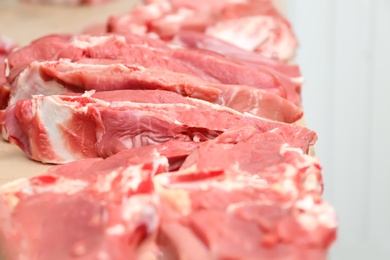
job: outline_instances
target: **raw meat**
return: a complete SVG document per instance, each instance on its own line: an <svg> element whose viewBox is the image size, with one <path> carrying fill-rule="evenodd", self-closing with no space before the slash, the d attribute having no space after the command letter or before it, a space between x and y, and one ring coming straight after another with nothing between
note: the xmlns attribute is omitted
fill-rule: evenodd
<svg viewBox="0 0 390 260"><path fill-rule="evenodd" d="M90 157L106 157L126 149L164 142L170 139L201 141L212 139L229 129L239 126L252 126L261 131L268 131L272 129L289 126L291 132L302 130L302 127L267 120L247 114L243 114L228 108L195 99L185 98L172 92L154 91L148 91L150 96L157 95L168 96L165 100L149 98L132 101L129 94L129 101L112 101L108 102L87 96L68 96L64 95L42 96L35 96L32 100L20 100L13 106L7 109L3 118L3 131L11 142L17 144L30 158L47 163L63 163ZM310 131L312 144L316 138L315 133ZM116 93L121 96L121 91ZM177 100L183 100L180 104Z"/></svg>
<svg viewBox="0 0 390 260"><path fill-rule="evenodd" d="M0 188L0 238L8 260L24 258L31 259L38 255L42 259L159 259L166 260L184 259L203 260L226 259L277 259L324 260L328 248L335 238L336 219L332 208L320 199L322 183L318 161L298 148L311 145L310 132L303 133L309 138L291 138L285 134L289 124L263 133L254 127L242 127L230 130L209 141L198 144L172 140L165 143L122 151L106 159L92 158L54 167L44 174L30 179L16 181ZM113 98L100 92L108 101ZM183 160L176 159L188 157L182 165Z"/></svg>
<svg viewBox="0 0 390 260"><path fill-rule="evenodd" d="M202 33L191 31L179 31L169 43L190 48L204 49L224 55L245 64L256 64L262 67L272 68L274 70L298 82L302 82L302 76L298 65L283 62L276 59L271 59L266 57L259 53L255 53L240 48L232 44L211 36Z"/></svg>
<svg viewBox="0 0 390 260"><path fill-rule="evenodd" d="M38 40L27 47L13 53L9 58L9 66L11 70L9 78L9 84L13 84L16 77L29 65L34 61L51 61L66 58L76 62L85 58L104 59L114 59L129 65L137 65L149 68L158 68L186 74L197 77L208 82L238 85L245 85L270 91L288 99L296 105L300 105L300 82L294 81L281 73L263 66L249 62L243 63L237 60L209 51L174 47L166 44L164 42L134 35L129 34L125 35L109 35L94 37L84 35L78 36L72 39L65 35L61 36L51 36ZM41 53L44 47L50 48L47 52ZM50 42L55 42L51 46Z"/></svg>
<svg viewBox="0 0 390 260"><path fill-rule="evenodd" d="M275 76L287 92L287 97L296 104L300 104L301 100L300 101L301 85L303 84L304 80L300 72L299 66L285 63L275 59L269 59L260 54L247 51L213 37L208 36L200 33L188 31L182 31L175 35L174 39L170 42L174 44L190 48L204 49L219 53L236 61L246 65L252 68L256 68L260 71L266 72Z"/></svg>
<svg viewBox="0 0 390 260"><path fill-rule="evenodd" d="M31 159L45 163L61 164L36 177L16 181L0 187L0 245L7 260L31 259L50 260L78 259L83 260L107 259L154 260L261 260L325 260L329 248L336 238L337 219L331 206L321 198L324 188L319 161L308 154L317 137L314 131L291 123L302 117L301 102L301 87L303 79L298 66L290 63L298 44L290 25L277 11L270 0L197 0L147 0L125 15L112 16L108 22L108 33L102 34L102 26L86 28L91 35L47 35L18 50L5 52L6 61L2 61L0 40L0 67L4 65L3 90L10 98L0 96L0 103L10 105L0 112L0 124L4 138L17 145ZM93 4L105 0L25 0L57 4Z"/></svg>
<svg viewBox="0 0 390 260"><path fill-rule="evenodd" d="M152 177L157 173L167 171L168 167L167 158L159 155L154 148L142 153L142 157L135 158L131 157L127 160L118 153L119 158L113 157L106 160L96 159L86 159L63 166L53 168L44 174L30 179L22 179L5 185L0 188L0 239L6 260L29 259L51 260L80 259L110 259L114 260L131 259L145 259L142 248L155 236L159 226L159 200L154 191ZM141 159L135 163L133 159Z"/></svg>
<svg viewBox="0 0 390 260"><path fill-rule="evenodd" d="M19 100L29 98L38 94L46 95L61 94L71 91L76 92L83 92L87 90L103 91L125 89L154 89L171 91L186 96L199 99L226 106L241 112L248 112L264 118L290 123L294 122L301 118L303 114L302 110L287 100L271 92L242 85L231 85L216 83L210 83L193 76L173 72L158 68L146 68L142 66L130 65L120 61L100 60L89 59L81 60L76 63L63 59L59 61L34 62L20 74L18 78L12 83L9 104L14 104Z"/></svg>
<svg viewBox="0 0 390 260"><path fill-rule="evenodd" d="M109 32L129 32L169 40L177 33L182 30L191 30L205 33L208 35L221 39L244 49L261 53L266 56L283 60L290 60L294 57L296 48L298 44L295 36L288 21L281 16L273 6L272 1L268 0L220 1L213 1L212 5L209 1L201 1L205 3L186 1L162 0L156 0L154 1L146 1L146 4L138 6L126 14L111 17L108 22L108 26Z"/></svg>
<svg viewBox="0 0 390 260"><path fill-rule="evenodd" d="M153 179L162 202L162 217L160 241L164 253L174 259L198 259L190 252L199 252L203 259L277 259L324 260L329 247L335 239L337 222L333 209L325 202L321 201L322 183L319 163L316 159L289 145L289 141L275 131L260 133L253 129L248 134L247 127L230 133L224 133L214 140L201 143L200 148L188 157L181 170L177 172L160 174Z"/></svg>
<svg viewBox="0 0 390 260"><path fill-rule="evenodd" d="M7 102L10 90L7 86L5 86L6 81L5 72L6 70L5 61L7 57L13 50L17 48L17 45L7 38L3 37L5 36L0 36L0 110L5 108L7 106Z"/></svg>

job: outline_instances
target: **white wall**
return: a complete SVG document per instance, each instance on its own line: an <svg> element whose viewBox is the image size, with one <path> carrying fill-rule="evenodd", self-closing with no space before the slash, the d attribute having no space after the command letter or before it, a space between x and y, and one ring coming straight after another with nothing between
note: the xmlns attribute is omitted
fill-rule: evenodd
<svg viewBox="0 0 390 260"><path fill-rule="evenodd" d="M316 149L317 154L322 162L326 188L325 196L336 207L340 220L339 238L331 253L331 260L372 260L390 259L390 111L390 0L286 0L286 11L302 44L297 59L307 80L303 90L303 99L308 126L317 131L319 138Z"/></svg>

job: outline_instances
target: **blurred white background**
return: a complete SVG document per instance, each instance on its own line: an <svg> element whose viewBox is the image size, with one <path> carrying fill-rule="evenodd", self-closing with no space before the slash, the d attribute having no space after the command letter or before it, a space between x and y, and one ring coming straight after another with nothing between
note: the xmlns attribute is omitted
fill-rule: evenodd
<svg viewBox="0 0 390 260"><path fill-rule="evenodd" d="M316 148L317 155L322 162L325 181L325 196L337 210L340 220L339 238L332 251L330 260L390 260L390 108L390 0L289 0L285 2L287 16L291 21L300 40L301 44L297 59L307 80L303 90L304 105L308 127L317 131L319 138Z"/></svg>

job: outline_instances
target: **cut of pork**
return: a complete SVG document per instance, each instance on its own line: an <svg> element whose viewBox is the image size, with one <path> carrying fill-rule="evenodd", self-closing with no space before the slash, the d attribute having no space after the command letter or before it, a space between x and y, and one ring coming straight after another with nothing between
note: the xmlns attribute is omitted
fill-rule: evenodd
<svg viewBox="0 0 390 260"><path fill-rule="evenodd" d="M269 57L274 57L283 60L290 60L294 57L296 48L298 44L295 36L288 21L282 17L269 0L217 1L211 5L209 0L203 4L198 2L195 4L190 1L157 0L155 1L146 1L146 4L138 6L126 14L110 17L108 24L108 28L109 32L127 32L170 40L176 34L182 30L191 30L205 33L211 36L224 40L242 48L251 51L259 52Z"/></svg>
<svg viewBox="0 0 390 260"><path fill-rule="evenodd" d="M226 106L241 112L248 112L264 118L290 123L294 122L301 118L303 114L302 110L287 100L271 92L242 85L229 85L217 83L211 83L189 75L173 72L158 68L146 68L141 66L129 65L119 61L86 59L75 63L68 60L41 62L34 62L22 72L12 84L9 105L15 104L18 100L30 98L34 95L42 94L43 95L62 94L66 92L83 92L87 90L105 91L127 89L147 89L168 90L186 96L199 99Z"/></svg>
<svg viewBox="0 0 390 260"><path fill-rule="evenodd" d="M321 200L322 182L319 163L316 159L289 145L289 141L274 131L263 133L254 130L249 133L243 128L230 133L223 134L214 140L201 143L199 149L189 156L180 171L173 173L164 173L154 178L156 189L162 201L162 217L160 241L164 253L171 256L171 259L196 259L190 252L199 252L203 259L238 259L253 260L258 259L325 260L328 249L335 239L337 222L333 209L325 202Z"/></svg>
<svg viewBox="0 0 390 260"><path fill-rule="evenodd" d="M195 99L185 98L172 92L154 91L149 91L149 95L165 95L175 96L173 103L169 97L162 103L150 103L152 99L146 98L135 102L127 101L113 101L108 102L87 96L68 96L64 95L42 96L35 96L30 100L22 100L6 110L3 120L3 130L8 137L10 142L17 144L30 158L47 163L63 163L89 157L106 157L126 149L164 142L171 139L201 141L212 139L229 129L239 126L252 126L262 132L286 126L299 131L302 127L268 120L247 114L240 113L228 108ZM316 137L315 133L311 132L313 144ZM121 95L120 91L115 95ZM177 102L181 99L182 103Z"/></svg>
<svg viewBox="0 0 390 260"><path fill-rule="evenodd" d="M194 76L209 82L238 85L245 85L275 93L282 97L285 97L296 105L300 104L300 82L293 81L281 72L269 69L265 66L260 66L255 63L247 62L243 63L238 59L233 59L214 52L209 51L174 47L160 41L129 34L124 35L108 35L92 37L83 35L70 38L66 36L52 36L43 38L12 54L9 58L9 66L11 70L8 82L11 86L19 73L34 61L50 61L65 58L75 62L86 58L101 59L114 59L129 65L140 66L148 68L157 68ZM40 56L43 47L50 49ZM54 44L50 45L53 40Z"/></svg>
<svg viewBox="0 0 390 260"><path fill-rule="evenodd" d="M126 38L113 36L92 37L86 36L75 36L68 34L55 34L53 35L49 35L36 39L28 45L13 52L8 58L8 66L10 70L10 75L8 75L8 80L11 84L19 74L28 66L35 61L39 62L44 61L58 60L62 58L68 58L74 61L90 55L83 53L88 51L85 49L98 46L102 47L95 50L95 56L102 58L114 58L118 55L118 51L127 46ZM149 38L127 35L127 38L131 38L131 42L135 44L147 44L148 46L157 47L153 44L158 44L158 42L154 40L148 42ZM102 49L102 53L98 51ZM163 44L164 47L167 44Z"/></svg>
<svg viewBox="0 0 390 260"><path fill-rule="evenodd" d="M263 67L268 67L290 78L295 81L302 81L302 75L299 66L295 64L286 63L280 60L268 58L259 53L255 53L238 47L230 43L208 35L202 33L191 31L179 31L169 43L180 46L191 48L203 49L215 52L237 60L242 63L247 64L256 64Z"/></svg>
<svg viewBox="0 0 390 260"><path fill-rule="evenodd" d="M0 188L0 235L7 259L31 258L39 252L43 252L39 259L60 259L63 254L69 259L98 259L102 253L110 259L153 259L180 260L201 258L205 260L224 259L281 259L324 260L328 249L335 237L336 220L332 208L320 199L321 189L320 168L316 159L304 154L298 147L311 144L308 138L302 138L299 145L293 140L285 139L283 127L262 133L258 129L241 127L221 134L216 139L199 144L170 141L166 143L123 151L104 160L96 158L83 160L51 168L47 173L28 180L20 180ZM187 165L180 170L168 173L171 166L169 159L188 156ZM128 243L120 243L125 239ZM49 240L54 236L56 240Z"/></svg>
<svg viewBox="0 0 390 260"><path fill-rule="evenodd" d="M205 33L209 35L231 43L237 46L247 50L261 53L267 57L276 58L287 61L294 59L298 43L290 24L287 20L283 18L273 5L272 1L268 0L250 0L232 5L226 6L221 17L215 24L208 26Z"/></svg>
<svg viewBox="0 0 390 260"><path fill-rule="evenodd" d="M159 198L155 195L152 179L153 175L162 171L166 171L168 163L166 158L152 150L149 154L143 154L143 160L135 164L126 162L122 157L120 162L115 161L115 157L109 160L93 159L82 160L61 167L57 167L42 175L28 179L21 179L5 185L0 188L0 240L6 260L29 259L51 260L80 259L86 260L99 259L110 259L114 260L131 259L143 259L142 247L155 236L159 223ZM88 175L88 178L79 178L78 174L94 170L99 168L99 173L95 175Z"/></svg>

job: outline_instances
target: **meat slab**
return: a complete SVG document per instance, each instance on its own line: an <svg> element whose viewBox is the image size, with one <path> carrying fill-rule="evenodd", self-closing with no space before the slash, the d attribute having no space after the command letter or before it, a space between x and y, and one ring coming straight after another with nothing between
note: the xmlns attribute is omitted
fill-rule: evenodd
<svg viewBox="0 0 390 260"><path fill-rule="evenodd" d="M46 259L165 259L173 260L198 259L212 260L217 259L325 259L326 252L335 237L336 220L332 208L321 200L322 184L319 162L299 148L311 145L310 138L289 138L283 128L263 132L253 127L239 127L227 131L216 138L199 144L171 140L164 143L123 151L106 159L92 158L54 167L40 176L16 181L0 188L0 232L7 259L33 258ZM25 213L35 211L33 216Z"/></svg>
<svg viewBox="0 0 390 260"><path fill-rule="evenodd" d="M32 159L47 163L63 163L90 157L106 157L126 149L164 142L170 139L189 140L197 142L212 139L231 128L248 125L264 131L287 126L299 132L303 127L268 120L248 114L243 114L228 108L195 99L186 98L171 92L153 90L147 91L129 91L123 92L102 92L95 98L88 94L82 96L70 95L35 96L31 99L21 100L6 110L3 119L3 131L10 142L16 144ZM315 142L316 136L314 132L308 130L311 134L310 140ZM108 96L107 102L104 97Z"/></svg>
<svg viewBox="0 0 390 260"><path fill-rule="evenodd" d="M164 69L151 67L147 68L139 65L126 64L126 62L97 59L84 59L77 62L62 59L58 61L33 62L25 69L11 85L10 105L14 104L19 100L29 98L39 94L44 95L61 94L72 91L83 92L87 90L105 91L131 89L152 89L172 91L182 95L207 101L213 103L226 106L241 112L247 112L262 117L289 123L294 122L301 118L303 114L302 109L287 100L272 92L243 85L232 85L217 83L212 83L187 74L171 72Z"/></svg>
<svg viewBox="0 0 390 260"><path fill-rule="evenodd" d="M39 259L43 260L64 259L110 259L114 260L131 259L145 259L141 249L143 244L154 237L158 228L160 219L159 208L159 199L154 190L152 178L156 173L167 171L168 167L167 158L159 155L154 148L140 153L142 156L132 157L125 161L123 156L119 158L113 157L107 160L95 159L80 160L62 167L56 167L41 175L30 179L23 179L1 186L0 205L0 236L6 259ZM134 158L139 160L134 164Z"/></svg>
<svg viewBox="0 0 390 260"><path fill-rule="evenodd" d="M170 39L177 33L182 30L189 30L201 32L228 42L246 50L259 52L268 57L277 58L283 60L291 60L294 56L297 45L297 40L293 32L289 23L279 13L275 8L270 0L218 1L218 3L210 3L210 1L198 1L197 4L187 0L183 1L169 0L149 0L143 5L137 6L128 13L111 17L108 22L108 30L111 32L130 32L142 35L149 35L152 37L158 37L162 39Z"/></svg>
<svg viewBox="0 0 390 260"><path fill-rule="evenodd" d="M295 68L289 70L288 66L276 65L271 69L253 62L247 62L233 56L227 56L216 53L216 52L169 45L161 41L131 34L115 35L91 36L83 35L72 37L65 35L58 35L46 36L15 52L9 56L8 61L10 72L7 83L12 87L11 104L15 101L15 96L24 95L16 85L24 83L26 78L37 65L32 62L55 61L61 62L61 59L68 59L73 62L83 62L80 60L91 59L88 63L98 65L110 63L106 60L114 60L113 63L120 63L132 66L141 66L148 69L158 69L166 72L171 76L173 72L181 74L175 77L180 78L183 73L196 79L200 82L219 83L226 85L242 85L264 90L287 99L296 105L300 105L301 82L299 78L299 71ZM287 73L294 71L293 79ZM78 72L77 66L72 69ZM21 83L16 82L19 76ZM68 70L73 66L68 64ZM40 81L46 81L43 77ZM29 65L30 68L24 71Z"/></svg>
<svg viewBox="0 0 390 260"><path fill-rule="evenodd" d="M337 223L333 209L325 202L320 199L322 189L321 168L317 160L310 156L303 154L302 150L290 146L288 141L275 131L260 133L254 129L250 134L246 129L239 129L231 133L224 133L214 140L200 144L200 148L188 156L181 169L177 172L157 175L154 180L157 191L161 198L163 206L160 239L159 241L163 251L173 259L238 259L299 259L303 260L326 259L326 251L335 238ZM198 252L194 256L191 252Z"/></svg>

